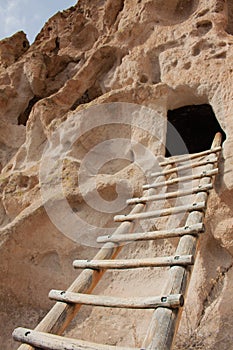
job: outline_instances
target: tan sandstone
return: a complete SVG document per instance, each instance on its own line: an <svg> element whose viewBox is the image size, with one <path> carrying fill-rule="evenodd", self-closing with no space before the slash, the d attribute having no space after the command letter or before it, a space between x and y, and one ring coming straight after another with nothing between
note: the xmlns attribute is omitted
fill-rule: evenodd
<svg viewBox="0 0 233 350"><path fill-rule="evenodd" d="M72 259L93 257L97 248L83 246L72 241L55 227L44 209L45 199L41 197L39 175L41 159L46 143L52 134L81 111L104 103L119 102L133 103L152 108L161 115L165 122L157 125L147 125L152 130L160 130L160 142L156 143L154 137L139 128L131 127L101 127L90 131L80 137L67 154L62 173L64 193L72 209L80 213L83 220L101 227L114 227L112 214L98 212L86 204L80 191L77 174L83 157L94 147L105 139L123 137L137 141L157 154L163 153L166 134L166 116L168 110L191 104L210 104L227 138L223 146L219 175L209 201L206 223L207 233L202 238L175 349L233 349L232 323L233 233L233 120L233 69L232 65L233 47L233 6L230 0L79 0L77 5L56 14L45 24L30 47L24 33L20 32L0 42L0 186L1 190L0 215L0 318L1 348L5 350L18 348L11 338L13 327L22 326L34 327L53 303L46 297L51 288L65 289L73 280L77 274L72 268ZM149 310L144 316L145 323L140 322L142 316L140 312L122 311L117 313L96 309L84 308L78 317L78 327L72 324L67 334L94 341L121 345L140 346L150 317ZM93 184L88 177L84 183L84 193L91 196L96 189L105 200L111 201L116 198L116 181L129 180L134 195L140 195L145 176L135 163L133 155L138 154L136 149L130 147L125 150L127 161L110 162L104 166ZM143 273L108 273L95 292L115 295L128 296L132 290L138 295L145 295L149 292L158 293L162 288L166 274L148 270ZM122 256L148 256L153 251L162 255L173 253L175 244L166 241L150 244L137 244L123 248ZM51 191L46 201L53 203L61 198ZM141 127L148 122L141 114ZM128 185L121 183L123 193ZM86 126L84 122L79 125L80 130ZM54 184L60 179L53 177Z"/></svg>

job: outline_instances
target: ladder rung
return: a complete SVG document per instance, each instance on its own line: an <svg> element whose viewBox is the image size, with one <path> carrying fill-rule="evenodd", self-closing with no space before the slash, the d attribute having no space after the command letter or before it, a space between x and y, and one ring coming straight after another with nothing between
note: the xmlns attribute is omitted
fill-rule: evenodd
<svg viewBox="0 0 233 350"><path fill-rule="evenodd" d="M204 165L216 163L217 159L217 157L216 157L212 159L209 159L193 163L191 163L181 166L166 170L150 174L151 177L155 177L163 175L167 175L172 173L193 168L200 166L204 166Z"/></svg>
<svg viewBox="0 0 233 350"><path fill-rule="evenodd" d="M160 194L135 198L128 199L126 202L128 204L135 204L148 202L153 201L168 199L185 196L192 194L195 194L199 192L207 191L213 188L213 186L211 182L210 184L202 185L197 186L197 187L179 191L171 192Z"/></svg>
<svg viewBox="0 0 233 350"><path fill-rule="evenodd" d="M203 223L199 223L191 226L186 226L174 229L163 231L139 232L141 233L132 233L116 235L112 235L100 236L97 238L97 242L100 243L106 243L110 242L115 243L127 242L136 241L142 241L169 238L179 237L190 234L195 235L199 233L203 233L205 230L204 225Z"/></svg>
<svg viewBox="0 0 233 350"><path fill-rule="evenodd" d="M221 146L218 146L211 149L197 153L193 154L185 155L177 156L173 158L171 157L169 160L165 161L159 163L160 166L164 166L176 163L178 162L179 163L188 160L197 158L214 153L221 151Z"/></svg>
<svg viewBox="0 0 233 350"><path fill-rule="evenodd" d="M133 259L111 260L76 260L72 263L74 268L79 268L86 269L84 268L97 269L129 269L134 268L157 267L167 266L180 265L191 265L194 263L194 259L193 255L185 255L181 256L177 255L178 256L171 256L161 257L142 259Z"/></svg>
<svg viewBox="0 0 233 350"><path fill-rule="evenodd" d="M196 210L201 210L205 209L207 203L203 202L198 202L200 203L192 203L192 204L175 207L167 208L159 210L134 214L122 215L117 215L113 218L116 222L131 221L137 219L146 219L158 217L171 215L176 214L183 212L188 212Z"/></svg>
<svg viewBox="0 0 233 350"><path fill-rule="evenodd" d="M182 294L178 294L162 296L148 297L141 297L121 298L109 296L104 296L76 293L64 291L55 290L51 290L49 294L49 298L53 300L60 301L68 303L81 304L87 305L108 307L115 308L123 308L142 309L146 309L148 308L153 309L159 307L177 308L182 305L183 307L184 299Z"/></svg>
<svg viewBox="0 0 233 350"><path fill-rule="evenodd" d="M203 171L202 173L185 176L179 178L175 178L167 181L161 182L157 182L145 185L143 185L143 189L157 188L158 187L171 185L179 182L183 182L195 179L212 176L218 173L218 168L208 171Z"/></svg>
<svg viewBox="0 0 233 350"><path fill-rule="evenodd" d="M48 333L41 332L19 327L14 330L13 334L13 338L16 340L40 349L53 350L113 350L140 350L139 348L135 348L114 346L103 344L98 344L85 341L81 340L73 339Z"/></svg>

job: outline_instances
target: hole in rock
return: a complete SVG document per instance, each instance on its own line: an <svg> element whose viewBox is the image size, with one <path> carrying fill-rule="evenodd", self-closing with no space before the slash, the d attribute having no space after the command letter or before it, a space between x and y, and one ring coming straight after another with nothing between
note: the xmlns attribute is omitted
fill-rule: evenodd
<svg viewBox="0 0 233 350"><path fill-rule="evenodd" d="M23 48L28 48L29 46L28 42L26 41L27 40L23 41Z"/></svg>
<svg viewBox="0 0 233 350"><path fill-rule="evenodd" d="M203 20L203 21L197 23L196 25L198 32L199 35L204 35L209 32L212 28L213 27L212 22L207 20Z"/></svg>
<svg viewBox="0 0 233 350"><path fill-rule="evenodd" d="M221 132L223 142L226 138L225 132L222 129L210 105L206 104L200 105L190 105L178 108L179 109L169 110L167 116L168 122L166 144L166 156L182 154L189 152L190 153L200 152L210 148L214 137L217 132ZM179 138L174 131L174 127L179 134ZM180 137L186 146L186 148L181 141Z"/></svg>
<svg viewBox="0 0 233 350"><path fill-rule="evenodd" d="M102 91L99 84L96 82L92 87L85 91L85 93L79 98L75 101L71 108L72 111L76 109L79 105L91 102L92 101L102 95Z"/></svg>
<svg viewBox="0 0 233 350"><path fill-rule="evenodd" d="M148 77L147 76L143 74L140 79L140 82L143 83L147 83L148 81Z"/></svg>
<svg viewBox="0 0 233 350"><path fill-rule="evenodd" d="M36 102L37 103L40 99L40 98L36 96L34 96L29 102L27 108L19 115L18 120L18 125L22 125L26 126L26 124L32 109Z"/></svg>

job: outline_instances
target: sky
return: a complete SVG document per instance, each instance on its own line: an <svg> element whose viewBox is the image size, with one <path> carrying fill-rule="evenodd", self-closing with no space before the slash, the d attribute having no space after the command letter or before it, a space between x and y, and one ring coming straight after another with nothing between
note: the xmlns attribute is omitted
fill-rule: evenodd
<svg viewBox="0 0 233 350"><path fill-rule="evenodd" d="M28 40L32 43L46 21L53 15L57 12L68 8L76 4L78 0L0 0L0 40L4 38L12 35L18 31L23 30L27 35Z"/></svg>

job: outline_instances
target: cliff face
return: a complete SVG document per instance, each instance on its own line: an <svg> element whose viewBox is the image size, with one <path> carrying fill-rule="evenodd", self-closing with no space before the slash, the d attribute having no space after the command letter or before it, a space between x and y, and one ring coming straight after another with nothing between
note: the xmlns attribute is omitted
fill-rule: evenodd
<svg viewBox="0 0 233 350"><path fill-rule="evenodd" d="M77 5L53 16L45 25L31 47L22 31L0 42L0 184L1 188L0 215L0 257L2 319L9 326L4 330L3 349L13 348L10 338L11 328L23 323L36 323L44 310L48 308L47 293L52 287L68 285L76 275L72 270L71 263L74 258L89 258L94 255L95 247L84 248L79 242L74 243L51 222L44 208L45 198L41 198L39 175L42 155L47 141L53 133L83 110L92 107L95 121L95 105L116 102L132 103L152 108L166 121L167 111L187 105L210 104L220 125L226 134L220 166L220 173L210 199L206 225L208 234L202 239L200 251L190 288L188 308L192 316L182 323L181 338L187 335L187 342L196 339L205 347L212 349L230 349L232 345L231 335L233 303L231 292L233 276L232 264L233 244L232 236L233 182L232 148L233 144L233 92L232 88L233 74L232 62L233 46L233 7L230 0L95 0L79 0ZM62 174L64 192L73 210L81 212L82 218L100 227L112 226L112 214L90 209L80 193L77 175L83 156L101 141L117 137L133 138L155 153L163 152L167 124L146 125L152 130L160 130L160 143L155 145L154 137L132 126L118 128L99 125L82 133L72 152L67 154ZM116 198L115 180L130 179L133 195L138 195L145 176L136 165L130 154L125 161L110 162L97 177L95 185L102 197L109 201ZM133 329L124 328L130 336L136 332L140 338L144 336L139 324ZM87 195L93 193L92 184L84 181L84 190ZM97 332L93 340L106 341L106 335ZM119 332L113 336L112 343L120 343ZM150 120L139 116L142 126ZM129 320L131 316L119 314L117 322L123 317ZM82 122L77 129L86 130ZM127 144L125 153L132 151ZM114 281L110 290L115 288ZM83 332L85 325L78 331ZM193 302L197 308L192 309ZM143 288L143 280L139 290Z"/></svg>

